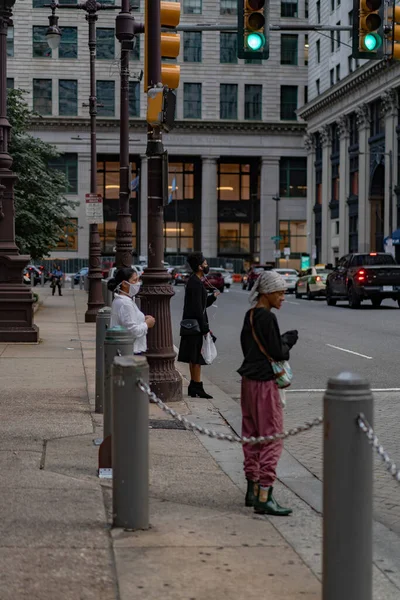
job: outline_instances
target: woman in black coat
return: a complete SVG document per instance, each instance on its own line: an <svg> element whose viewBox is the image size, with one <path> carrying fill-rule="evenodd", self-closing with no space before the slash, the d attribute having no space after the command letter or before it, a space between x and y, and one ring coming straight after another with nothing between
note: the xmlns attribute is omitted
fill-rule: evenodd
<svg viewBox="0 0 400 600"><path fill-rule="evenodd" d="M206 308L212 305L219 293L218 290L209 295L201 279L210 271L207 262L201 253L193 253L188 258L188 263L193 272L186 285L183 315L183 320L188 319L193 319L197 320L201 333L182 336L179 351L178 360L189 364L191 379L188 391L189 397L213 398L205 392L201 380L201 366L206 364L202 356L201 352L203 341L203 336L209 332L209 326Z"/></svg>

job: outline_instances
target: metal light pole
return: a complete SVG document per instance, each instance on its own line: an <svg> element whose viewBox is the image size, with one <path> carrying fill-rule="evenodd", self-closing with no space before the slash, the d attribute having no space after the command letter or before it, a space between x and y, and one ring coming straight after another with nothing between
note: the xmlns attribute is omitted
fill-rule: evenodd
<svg viewBox="0 0 400 600"><path fill-rule="evenodd" d="M98 10L113 9L118 8L112 5L101 4L94 0L88 0L81 4L66 4L58 5L55 1L49 5L52 10L52 17L49 18L50 25L46 35L50 46L55 47L60 44L54 39L54 28L58 28L58 19L55 15L55 9L80 9L85 11L88 24L89 36L88 44L90 57L90 90L89 103L90 125L90 147L91 153L90 194L97 195L97 151L96 128L97 108L95 64L96 56L96 24ZM85 315L85 322L95 322L98 310L104 306L101 281L102 277L101 264L101 242L97 223L91 223L89 227L89 270L88 274L89 286L88 306ZM53 17L54 22L50 21ZM52 38L54 41L52 46Z"/></svg>
<svg viewBox="0 0 400 600"><path fill-rule="evenodd" d="M11 127L7 117L7 61L6 40L8 26L12 26L12 9L16 0L0 0L0 342L38 342L38 327L33 324L33 298L31 290L22 281L22 270L28 263L31 257L20 255L15 243L14 186L17 177L11 170L13 161L8 151Z"/></svg>
<svg viewBox="0 0 400 600"><path fill-rule="evenodd" d="M164 251L164 206L168 189L166 180L168 168L165 163L166 157L163 144L161 128L148 125L148 130L146 154L148 159L148 265L142 276L144 285L140 295L142 311L155 317L156 321L155 327L148 331L148 350L146 354L150 369L150 383L153 391L164 400L180 400L182 395L182 380L175 367L175 353L173 348L170 301L174 293L170 284L170 277L163 265ZM149 87L161 83L161 20L159 0L152 0L147 3L146 28L147 80Z"/></svg>
<svg viewBox="0 0 400 600"><path fill-rule="evenodd" d="M130 13L130 0L121 0L121 11L116 19L116 36L121 44L121 58L120 63L121 67L120 82L120 177L119 208L116 231L116 267L130 267L132 263L132 221L130 212L131 182L131 173L129 153L129 54L133 47L133 40L136 33L143 33L144 25L135 22L134 18Z"/></svg>
<svg viewBox="0 0 400 600"><path fill-rule="evenodd" d="M280 234L279 213L279 207L280 197L276 196L272 198L276 203L276 215L275 236L275 251L276 249L275 264L278 268L280 263L279 264L278 250L280 250L280 238L279 240Z"/></svg>

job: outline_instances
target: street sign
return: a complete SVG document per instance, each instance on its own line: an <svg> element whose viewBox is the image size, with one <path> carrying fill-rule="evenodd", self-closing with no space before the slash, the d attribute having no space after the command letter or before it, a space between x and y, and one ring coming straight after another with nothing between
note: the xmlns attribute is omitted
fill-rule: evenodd
<svg viewBox="0 0 400 600"><path fill-rule="evenodd" d="M271 239L272 241L277 242L282 240L282 236L272 236Z"/></svg>
<svg viewBox="0 0 400 600"><path fill-rule="evenodd" d="M310 257L308 256L302 256L301 259L301 270L305 270L309 268L310 268Z"/></svg>
<svg viewBox="0 0 400 600"><path fill-rule="evenodd" d="M281 251L279 250L275 250L274 253L274 258L279 258L277 259L281 258Z"/></svg>
<svg viewBox="0 0 400 600"><path fill-rule="evenodd" d="M291 251L290 247L285 247L283 252L284 252L285 257L289 257L291 252Z"/></svg>
<svg viewBox="0 0 400 600"><path fill-rule="evenodd" d="M87 220L89 224L103 224L103 197L99 194L93 193L89 193L85 195L86 207L86 214Z"/></svg>

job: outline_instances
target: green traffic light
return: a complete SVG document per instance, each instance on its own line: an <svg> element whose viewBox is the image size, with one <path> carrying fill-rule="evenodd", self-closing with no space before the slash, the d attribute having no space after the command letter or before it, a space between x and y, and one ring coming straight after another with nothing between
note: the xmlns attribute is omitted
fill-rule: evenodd
<svg viewBox="0 0 400 600"><path fill-rule="evenodd" d="M247 36L246 43L249 48L253 51L257 51L261 49L265 42L265 39L263 35L258 33L252 33Z"/></svg>
<svg viewBox="0 0 400 600"><path fill-rule="evenodd" d="M382 40L380 36L378 34L374 33L369 33L364 37L363 44L364 46L367 51L373 52L379 49L382 44Z"/></svg>

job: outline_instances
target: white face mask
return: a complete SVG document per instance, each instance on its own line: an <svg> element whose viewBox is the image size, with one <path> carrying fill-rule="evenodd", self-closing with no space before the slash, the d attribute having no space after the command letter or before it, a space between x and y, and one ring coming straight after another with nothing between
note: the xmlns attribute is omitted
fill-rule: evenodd
<svg viewBox="0 0 400 600"><path fill-rule="evenodd" d="M136 296L140 289L141 285L140 283L134 283L136 284L129 283L129 290L128 295L131 299L132 298L135 296Z"/></svg>

